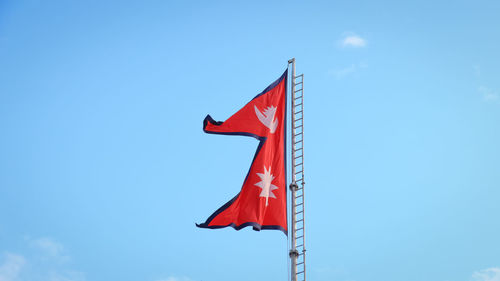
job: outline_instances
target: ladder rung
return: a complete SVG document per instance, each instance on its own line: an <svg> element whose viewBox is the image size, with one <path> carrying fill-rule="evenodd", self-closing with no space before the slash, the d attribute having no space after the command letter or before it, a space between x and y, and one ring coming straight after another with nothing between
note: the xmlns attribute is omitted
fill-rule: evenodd
<svg viewBox="0 0 500 281"><path fill-rule="evenodd" d="M302 219L298 219L300 220L296 220L296 222L302 222L304 220Z"/></svg>
<svg viewBox="0 0 500 281"><path fill-rule="evenodd" d="M294 159L297 159L303 156L301 155L294 157Z"/></svg>
<svg viewBox="0 0 500 281"><path fill-rule="evenodd" d="M293 92L296 93L303 91L303 89L299 89L295 91ZM302 98L302 94L301 96L296 98L296 99L301 98Z"/></svg>
<svg viewBox="0 0 500 281"><path fill-rule="evenodd" d="M297 199L304 196L303 195L303 194L299 195L295 197Z"/></svg>
<svg viewBox="0 0 500 281"><path fill-rule="evenodd" d="M294 80L295 79L299 77L302 77L303 75L304 74L299 74L301 75L294 76Z"/></svg>
<svg viewBox="0 0 500 281"><path fill-rule="evenodd" d="M303 127L303 125L300 125L295 127L293 128L295 129Z"/></svg>
<svg viewBox="0 0 500 281"><path fill-rule="evenodd" d="M294 120L295 122L298 121L302 120L304 118L302 117Z"/></svg>
<svg viewBox="0 0 500 281"><path fill-rule="evenodd" d="M303 163L299 163L299 164L294 165L294 167L299 167L297 166L303 165Z"/></svg>
<svg viewBox="0 0 500 281"><path fill-rule="evenodd" d="M303 237L303 235L301 236L297 236L296 239L299 239ZM299 255L300 255L300 254L299 253Z"/></svg>
<svg viewBox="0 0 500 281"><path fill-rule="evenodd" d="M295 85L299 85L304 83L303 82L303 81L296 83L295 84Z"/></svg>
<svg viewBox="0 0 500 281"><path fill-rule="evenodd" d="M296 212L296 214L299 214L304 212L303 209L302 211Z"/></svg>
<svg viewBox="0 0 500 281"><path fill-rule="evenodd" d="M303 229L303 227L299 228L298 228L294 231L298 231Z"/></svg>
<svg viewBox="0 0 500 281"><path fill-rule="evenodd" d="M297 149L293 150L296 152L297 151L302 150L302 148Z"/></svg>
<svg viewBox="0 0 500 281"><path fill-rule="evenodd" d="M296 174L300 174L304 171L302 170L298 171L297 170L295 174L298 175Z"/></svg>
<svg viewBox="0 0 500 281"><path fill-rule="evenodd" d="M301 103L297 104L295 104L295 106L299 106L303 104Z"/></svg>
<svg viewBox="0 0 500 281"><path fill-rule="evenodd" d="M297 263L297 265L300 265L304 263L305 262L301 262Z"/></svg>
<svg viewBox="0 0 500 281"><path fill-rule="evenodd" d="M294 113L296 114L302 113L302 110L298 111Z"/></svg>
<svg viewBox="0 0 500 281"><path fill-rule="evenodd" d="M297 144L303 141L304 140L298 140L300 141L296 141L295 144Z"/></svg>
<svg viewBox="0 0 500 281"><path fill-rule="evenodd" d="M296 273L298 275L304 273L304 271L300 271Z"/></svg>
<svg viewBox="0 0 500 281"><path fill-rule="evenodd" d="M303 205L303 203L300 203L295 206L297 207Z"/></svg>

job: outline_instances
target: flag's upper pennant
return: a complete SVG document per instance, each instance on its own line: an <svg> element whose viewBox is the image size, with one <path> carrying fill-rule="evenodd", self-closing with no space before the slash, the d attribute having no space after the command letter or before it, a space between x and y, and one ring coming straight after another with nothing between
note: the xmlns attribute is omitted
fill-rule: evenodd
<svg viewBox="0 0 500 281"><path fill-rule="evenodd" d="M286 131L286 86L287 70L283 75L248 103L241 109L224 122L216 122L208 115L204 121L203 128L206 133L217 134L252 136L260 141L252 163L239 194L220 208L203 223L196 226L215 229L231 226L237 230L252 225L254 230L269 229L277 229L287 233L286 191L286 163L285 159Z"/></svg>

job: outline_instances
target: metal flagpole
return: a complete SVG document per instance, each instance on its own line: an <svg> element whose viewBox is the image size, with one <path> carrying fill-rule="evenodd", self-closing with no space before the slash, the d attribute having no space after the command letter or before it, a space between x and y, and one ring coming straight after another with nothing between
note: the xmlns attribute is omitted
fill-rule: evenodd
<svg viewBox="0 0 500 281"><path fill-rule="evenodd" d="M305 245L305 218L304 214L305 208L304 201L304 145L303 100L304 78L304 74L296 75L295 68L295 58L291 58L288 62L292 66L291 83L291 181L290 185L291 195L290 201L291 203L291 225L289 229L289 234L291 241L289 256L291 260L291 281L306 280Z"/></svg>

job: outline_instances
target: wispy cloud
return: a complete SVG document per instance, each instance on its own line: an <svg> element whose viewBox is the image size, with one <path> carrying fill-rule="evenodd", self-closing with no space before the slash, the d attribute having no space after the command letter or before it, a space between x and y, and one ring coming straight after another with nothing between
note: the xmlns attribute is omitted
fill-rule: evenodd
<svg viewBox="0 0 500 281"><path fill-rule="evenodd" d="M365 64L363 63L359 63L357 64L352 64L348 66L343 68L335 69L329 71L328 74L336 78L337 79L341 79L361 69L363 69L369 67Z"/></svg>
<svg viewBox="0 0 500 281"><path fill-rule="evenodd" d="M341 46L346 47L352 47L357 48L364 47L367 45L367 41L363 38L359 36L354 34L352 34L345 36L341 41Z"/></svg>
<svg viewBox="0 0 500 281"><path fill-rule="evenodd" d="M353 64L347 67L330 71L330 74L334 76L336 79L340 79L356 71L356 66L357 65Z"/></svg>
<svg viewBox="0 0 500 281"><path fill-rule="evenodd" d="M482 86L481 85L478 89L483 98L483 100L493 102L491 101L496 101L500 98L499 97L498 93L489 88Z"/></svg>
<svg viewBox="0 0 500 281"><path fill-rule="evenodd" d="M5 255L4 253L4 260L2 264L0 266L0 281L14 281L19 280L18 277L20 273L26 262L25 258L23 256L15 254L10 253L6 253Z"/></svg>
<svg viewBox="0 0 500 281"><path fill-rule="evenodd" d="M65 262L70 260L70 258L65 252L65 250L62 244L50 238L46 237L34 239L29 239L31 245L38 249L42 251L43 255L49 258L55 259L60 262Z"/></svg>
<svg viewBox="0 0 500 281"><path fill-rule="evenodd" d="M33 239L25 236L25 242L29 246L30 251L22 254L9 253L5 254L5 261L0 264L0 281L10 281L39 280L42 276L42 280L53 281L85 281L85 276L82 272L74 270L69 262L71 260L70 256L66 251L63 245L55 240L47 237ZM29 267L24 265L29 263Z"/></svg>
<svg viewBox="0 0 500 281"><path fill-rule="evenodd" d="M500 281L500 268L498 267L492 267L494 268L490 268L478 271L473 273L472 278L473 281Z"/></svg>

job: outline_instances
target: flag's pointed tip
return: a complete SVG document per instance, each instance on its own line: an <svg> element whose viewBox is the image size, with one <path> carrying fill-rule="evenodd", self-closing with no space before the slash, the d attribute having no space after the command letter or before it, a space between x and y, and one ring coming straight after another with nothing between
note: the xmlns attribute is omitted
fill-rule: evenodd
<svg viewBox="0 0 500 281"><path fill-rule="evenodd" d="M216 126L219 126L224 122L220 121L215 121L208 113L207 115L203 121L203 130L208 133L209 133L206 129L209 123Z"/></svg>
<svg viewBox="0 0 500 281"><path fill-rule="evenodd" d="M203 130L205 131L206 128L209 121L212 120L213 120L209 114L207 114L207 115L203 121Z"/></svg>

